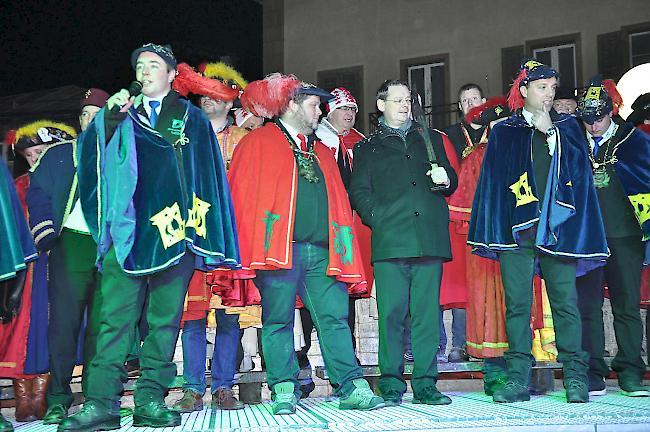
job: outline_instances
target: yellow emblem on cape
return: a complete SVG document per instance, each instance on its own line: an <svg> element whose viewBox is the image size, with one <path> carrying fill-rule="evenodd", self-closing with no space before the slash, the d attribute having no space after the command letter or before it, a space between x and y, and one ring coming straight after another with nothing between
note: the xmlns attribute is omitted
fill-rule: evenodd
<svg viewBox="0 0 650 432"><path fill-rule="evenodd" d="M174 203L171 207L166 207L151 218L152 224L158 228L164 248L166 249L184 239L185 237L185 222L183 221L178 203Z"/></svg>
<svg viewBox="0 0 650 432"><path fill-rule="evenodd" d="M503 108L500 106L496 106L494 110L494 111L496 115L500 115L503 111Z"/></svg>
<svg viewBox="0 0 650 432"><path fill-rule="evenodd" d="M571 180L567 182L566 185L567 186L571 187L572 185L572 181Z"/></svg>
<svg viewBox="0 0 650 432"><path fill-rule="evenodd" d="M181 214L179 204L175 203L171 206L165 208L150 218L152 224L158 228L164 249L166 249L186 238L185 228L194 228L197 235L206 238L207 234L206 217L211 204L202 200L193 193L193 205L191 209L188 209L188 220L184 221Z"/></svg>
<svg viewBox="0 0 650 432"><path fill-rule="evenodd" d="M186 226L189 227L193 227L195 230L197 235L206 238L207 232L205 220L206 215L209 210L211 204L202 200L195 195L197 194L193 194L193 205L192 209L188 210L188 218Z"/></svg>
<svg viewBox="0 0 650 432"><path fill-rule="evenodd" d="M528 204L533 202L540 201L533 194L530 186L528 182L528 174L529 173L525 172L520 176L519 180L510 186L509 187L512 192L516 198L516 207Z"/></svg>
<svg viewBox="0 0 650 432"><path fill-rule="evenodd" d="M531 70L536 67L540 66L544 65L543 64L534 60L529 60L531 61L526 62L524 66L528 69Z"/></svg>
<svg viewBox="0 0 650 432"><path fill-rule="evenodd" d="M635 214L638 220L640 225L643 225L646 221L650 220L650 193L641 194L633 195L628 197L634 209Z"/></svg>
<svg viewBox="0 0 650 432"><path fill-rule="evenodd" d="M589 87L585 95L584 99L587 100L600 100L600 96L602 87L598 86L600 87Z"/></svg>

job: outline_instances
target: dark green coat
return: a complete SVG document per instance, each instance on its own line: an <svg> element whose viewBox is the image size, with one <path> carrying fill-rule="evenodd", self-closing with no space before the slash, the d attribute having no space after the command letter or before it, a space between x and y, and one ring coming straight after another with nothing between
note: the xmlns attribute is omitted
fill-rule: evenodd
<svg viewBox="0 0 650 432"><path fill-rule="evenodd" d="M453 193L457 186L457 177L448 160L442 140L448 140L447 136L437 130L428 130L432 140L433 148L438 164L446 169L451 184L441 191L432 192L433 181L425 174L430 168L422 128L414 123L407 133L406 140L383 126L375 133L357 144L354 149L353 168L349 193L352 205L366 225L372 229L372 262L393 258L426 257L439 257L451 260L451 253L448 227L449 221L448 207L444 197Z"/></svg>

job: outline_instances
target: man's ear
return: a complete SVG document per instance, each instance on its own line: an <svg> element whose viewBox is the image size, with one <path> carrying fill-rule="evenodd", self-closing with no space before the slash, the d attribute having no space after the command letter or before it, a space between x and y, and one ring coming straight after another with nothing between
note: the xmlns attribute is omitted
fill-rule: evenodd
<svg viewBox="0 0 650 432"><path fill-rule="evenodd" d="M382 99L377 99L376 104L379 111L383 113L385 110L385 103L386 101Z"/></svg>
<svg viewBox="0 0 650 432"><path fill-rule="evenodd" d="M527 86L521 86L520 85L519 90L521 94L524 99L527 97Z"/></svg>

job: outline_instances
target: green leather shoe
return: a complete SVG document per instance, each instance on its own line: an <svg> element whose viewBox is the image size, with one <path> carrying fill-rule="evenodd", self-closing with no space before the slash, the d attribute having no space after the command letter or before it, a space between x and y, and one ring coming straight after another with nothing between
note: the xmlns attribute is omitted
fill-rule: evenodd
<svg viewBox="0 0 650 432"><path fill-rule="evenodd" d="M0 432L13 432L14 430L12 423L5 419L0 412Z"/></svg>
<svg viewBox="0 0 650 432"><path fill-rule="evenodd" d="M283 415L294 414L296 410L297 400L294 391L294 384L290 382L283 382L275 385L273 389L274 391L272 409L274 415Z"/></svg>
<svg viewBox="0 0 650 432"><path fill-rule="evenodd" d="M497 390L501 388L506 384L507 380L506 376L498 376L498 377L491 379L484 378L484 391L487 396L492 396Z"/></svg>
<svg viewBox="0 0 650 432"><path fill-rule="evenodd" d="M387 390L389 391L382 392L381 395L384 400L385 406L388 407L401 405L402 403L403 394L396 390Z"/></svg>
<svg viewBox="0 0 650 432"><path fill-rule="evenodd" d="M352 382L355 388L351 394L348 397L340 399L339 404L339 409L344 410L352 409L363 410L372 410L381 408L385 406L384 398L375 395L371 389L367 381L362 378L353 380Z"/></svg>
<svg viewBox="0 0 650 432"><path fill-rule="evenodd" d="M81 431L88 432L112 430L120 428L120 419L119 415L113 413L101 404L93 400L85 401L82 409L77 413L62 420L58 427L57 432Z"/></svg>
<svg viewBox="0 0 650 432"><path fill-rule="evenodd" d="M136 406L133 412L133 426L138 427L170 427L179 426L181 423L181 414L167 407L163 401L152 401L140 406Z"/></svg>
<svg viewBox="0 0 650 432"><path fill-rule="evenodd" d="M430 386L432 387L427 387L422 390L414 394L412 401L413 404L442 405L447 405L452 403L452 400L447 396L438 391L435 386Z"/></svg>
<svg viewBox="0 0 650 432"><path fill-rule="evenodd" d="M517 382L513 381L508 381L504 386L494 391L493 396L493 401L499 403L511 403L525 401L530 401L530 393L527 386Z"/></svg>
<svg viewBox="0 0 650 432"><path fill-rule="evenodd" d="M649 389L641 384L641 379L629 378L623 378L619 376L619 386L621 390L621 394L625 396L632 397L646 397L650 396L650 392Z"/></svg>
<svg viewBox="0 0 650 432"><path fill-rule="evenodd" d="M62 404L56 404L52 406L49 406L42 420L44 425L53 424L60 424L67 416L67 411L66 407Z"/></svg>
<svg viewBox="0 0 650 432"><path fill-rule="evenodd" d="M566 394L566 398L568 403L584 403L589 402L589 394L588 387L587 383L579 379L575 378L565 380L564 385Z"/></svg>

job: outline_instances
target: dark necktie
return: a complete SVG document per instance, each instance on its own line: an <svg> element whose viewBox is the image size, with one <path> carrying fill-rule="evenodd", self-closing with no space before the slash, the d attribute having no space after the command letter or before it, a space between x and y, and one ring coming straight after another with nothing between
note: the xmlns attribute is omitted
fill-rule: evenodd
<svg viewBox="0 0 650 432"><path fill-rule="evenodd" d="M150 102L149 100L149 105L151 108L149 119L151 127L154 128L156 124L158 116L157 109L156 111L157 108L160 104L160 102L155 100L151 100Z"/></svg>
<svg viewBox="0 0 650 432"><path fill-rule="evenodd" d="M596 155L598 152L599 147L601 142L603 138L602 136L597 136L599 137L592 137L594 144L593 154Z"/></svg>

